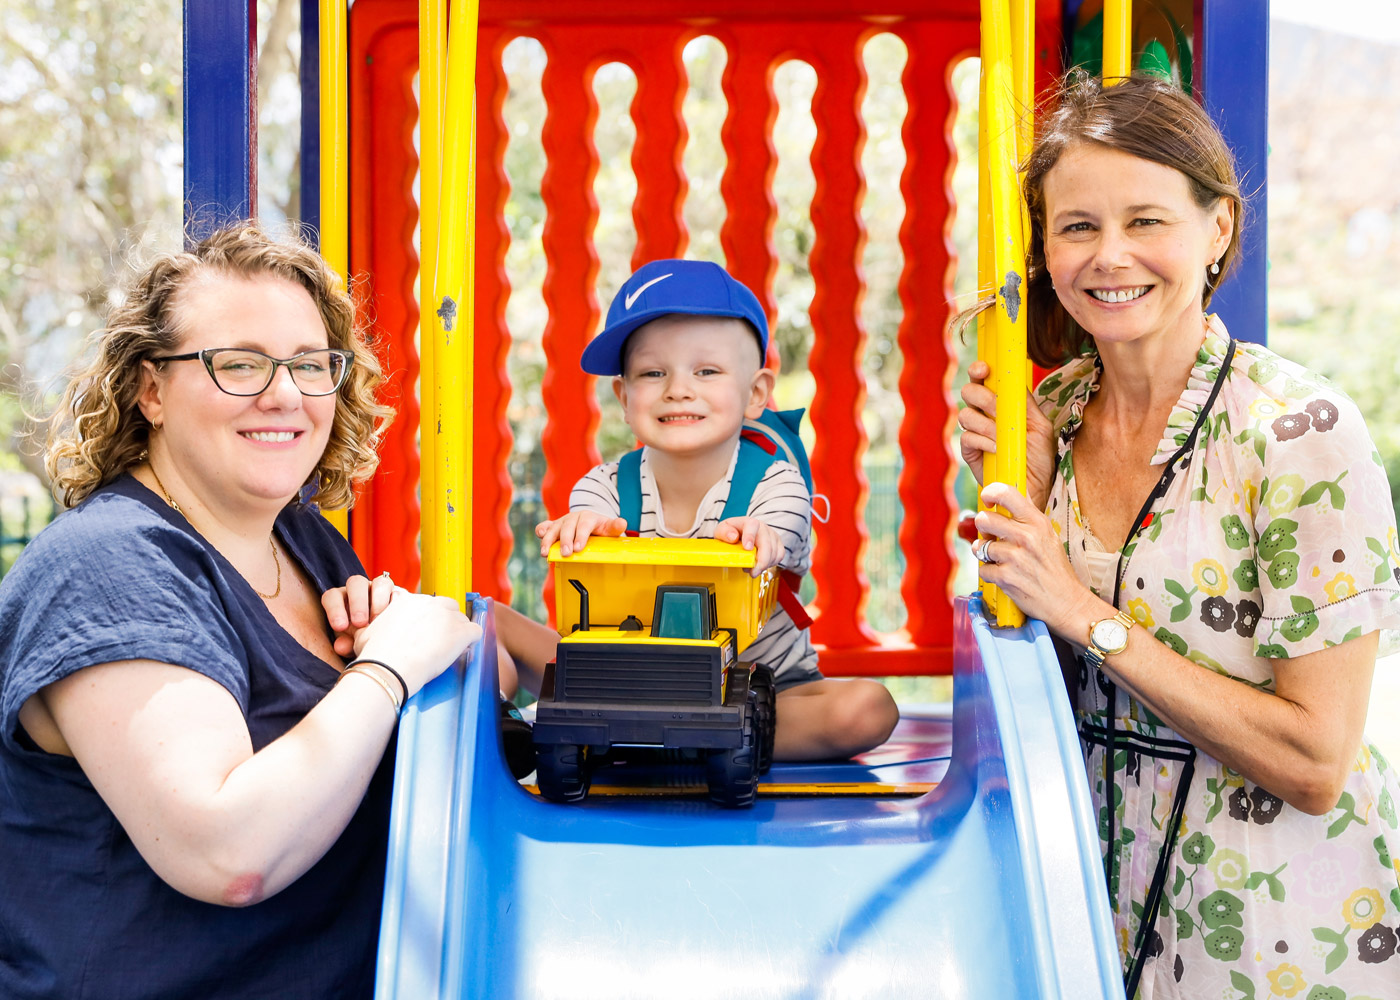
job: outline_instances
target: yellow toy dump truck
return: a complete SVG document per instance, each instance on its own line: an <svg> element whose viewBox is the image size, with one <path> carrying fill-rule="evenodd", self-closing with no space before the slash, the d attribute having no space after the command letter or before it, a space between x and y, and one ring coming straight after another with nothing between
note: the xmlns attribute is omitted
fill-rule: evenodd
<svg viewBox="0 0 1400 1000"><path fill-rule="evenodd" d="M754 800L758 778L771 764L777 704L770 670L738 659L739 653L757 637L773 608L778 576L771 570L752 578L754 552L714 540L593 537L583 551L563 558L556 543L549 556L554 572L556 615L561 636L554 661L546 669L533 731L539 792L553 801L578 802L588 796L592 768L614 747L651 747L699 751L704 761L710 799L727 807L748 807Z"/></svg>

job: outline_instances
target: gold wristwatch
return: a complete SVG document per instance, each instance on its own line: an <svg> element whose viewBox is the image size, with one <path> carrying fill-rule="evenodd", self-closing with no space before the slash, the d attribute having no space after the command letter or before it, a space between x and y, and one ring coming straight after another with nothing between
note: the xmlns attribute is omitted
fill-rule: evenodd
<svg viewBox="0 0 1400 1000"><path fill-rule="evenodd" d="M1092 623L1089 628L1088 644L1084 657L1089 666L1096 669L1101 666L1106 656L1122 652L1126 647L1128 640L1128 630L1137 623L1126 611L1119 611L1116 615Z"/></svg>

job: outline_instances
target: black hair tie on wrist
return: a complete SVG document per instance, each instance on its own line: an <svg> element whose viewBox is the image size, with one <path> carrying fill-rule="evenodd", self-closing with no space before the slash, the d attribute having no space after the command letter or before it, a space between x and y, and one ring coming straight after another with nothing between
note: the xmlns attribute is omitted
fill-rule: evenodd
<svg viewBox="0 0 1400 1000"><path fill-rule="evenodd" d="M401 674L388 664L378 660L366 658L357 658L347 666L347 670L358 664L372 664L382 668L390 674L397 682L400 687L402 696L401 703L405 705L410 697L405 680Z"/></svg>

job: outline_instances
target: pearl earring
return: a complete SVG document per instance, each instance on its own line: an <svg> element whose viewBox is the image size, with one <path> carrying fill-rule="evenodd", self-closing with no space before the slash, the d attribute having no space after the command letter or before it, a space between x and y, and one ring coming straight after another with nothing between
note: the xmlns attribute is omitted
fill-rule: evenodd
<svg viewBox="0 0 1400 1000"><path fill-rule="evenodd" d="M1209 271L1211 275L1218 275L1220 270L1218 261L1214 262L1210 265Z"/></svg>

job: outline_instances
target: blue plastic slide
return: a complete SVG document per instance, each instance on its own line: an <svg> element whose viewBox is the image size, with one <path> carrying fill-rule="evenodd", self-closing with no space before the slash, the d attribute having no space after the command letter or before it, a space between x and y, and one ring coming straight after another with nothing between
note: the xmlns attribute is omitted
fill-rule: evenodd
<svg viewBox="0 0 1400 1000"><path fill-rule="evenodd" d="M776 765L768 781L938 781L921 797L761 797L751 809L725 810L700 799L591 797L577 806L543 802L511 778L503 760L497 711L494 630L488 600L473 602L488 635L465 671L449 671L412 700L401 727L376 995L387 1000L557 998L561 1000L685 998L951 998L1105 1000L1123 996L1083 765L1056 658L1042 624L992 632L976 599L959 602L951 749L904 763L879 752L843 766ZM934 717L904 720L891 743L915 754L946 745L946 721Z"/></svg>

